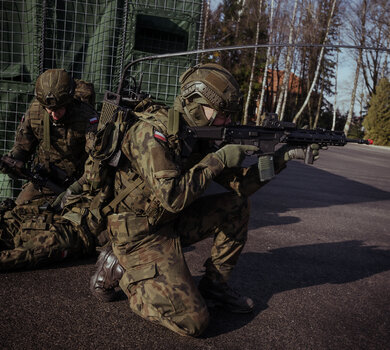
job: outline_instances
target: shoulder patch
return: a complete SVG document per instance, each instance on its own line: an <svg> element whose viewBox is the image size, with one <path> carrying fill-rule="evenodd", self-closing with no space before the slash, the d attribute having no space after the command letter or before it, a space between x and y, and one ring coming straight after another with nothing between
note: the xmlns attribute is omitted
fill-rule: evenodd
<svg viewBox="0 0 390 350"><path fill-rule="evenodd" d="M98 118L97 117L93 117L89 119L90 124L94 124L98 123Z"/></svg>
<svg viewBox="0 0 390 350"><path fill-rule="evenodd" d="M154 130L154 136L155 138L164 142L167 142L167 140L165 136L165 135L160 132L156 130Z"/></svg>

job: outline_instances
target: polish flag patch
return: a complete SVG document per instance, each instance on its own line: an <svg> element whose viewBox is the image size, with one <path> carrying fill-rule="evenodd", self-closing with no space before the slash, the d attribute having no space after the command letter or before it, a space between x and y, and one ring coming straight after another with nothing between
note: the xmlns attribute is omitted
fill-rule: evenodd
<svg viewBox="0 0 390 350"><path fill-rule="evenodd" d="M156 130L154 133L154 136L155 138L164 142L168 142L167 141L166 137L163 134Z"/></svg>
<svg viewBox="0 0 390 350"><path fill-rule="evenodd" d="M94 124L98 122L98 118L96 117L94 117L89 120L90 124Z"/></svg>

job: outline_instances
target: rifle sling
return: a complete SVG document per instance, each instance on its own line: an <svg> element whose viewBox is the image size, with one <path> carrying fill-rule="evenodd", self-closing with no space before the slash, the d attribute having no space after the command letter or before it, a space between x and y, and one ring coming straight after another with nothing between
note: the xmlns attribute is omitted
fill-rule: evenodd
<svg viewBox="0 0 390 350"><path fill-rule="evenodd" d="M43 148L45 156L45 166L48 168L50 160L50 117L48 113L46 113L48 112L44 113L44 123L43 144Z"/></svg>
<svg viewBox="0 0 390 350"><path fill-rule="evenodd" d="M50 124L49 115L50 114L46 113L44 115L44 128L43 143L43 147L45 151L49 152L50 150Z"/></svg>

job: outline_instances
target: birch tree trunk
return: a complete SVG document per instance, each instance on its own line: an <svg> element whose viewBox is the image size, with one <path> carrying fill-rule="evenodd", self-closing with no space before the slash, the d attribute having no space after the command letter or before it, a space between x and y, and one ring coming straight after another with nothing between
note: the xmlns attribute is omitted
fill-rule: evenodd
<svg viewBox="0 0 390 350"><path fill-rule="evenodd" d="M276 114L278 115L280 120L283 120L284 116L284 108L282 106L287 97L291 66L293 49L291 46L288 49L286 57L285 70L281 90L278 101L276 110ZM288 43L291 44L293 43L293 38L295 22L296 14L297 10L298 0L295 0L294 6L293 13L290 25L289 38ZM283 113L280 113L281 109L282 109Z"/></svg>
<svg viewBox="0 0 390 350"><path fill-rule="evenodd" d="M239 29L242 15L245 8L246 2L246 0L239 0L239 4L241 5L240 9L238 11L238 16L236 28L235 34L235 38L238 38Z"/></svg>
<svg viewBox="0 0 390 350"><path fill-rule="evenodd" d="M265 87L268 75L268 66L270 61L270 57L271 47L267 48L266 62L265 64L263 78L261 91L261 95L257 112L256 125L260 125L261 121L261 114L263 106L265 90ZM272 43L273 29L273 20L274 4L274 0L271 0L270 16L269 35L269 41L270 45Z"/></svg>
<svg viewBox="0 0 390 350"><path fill-rule="evenodd" d="M293 122L296 123L309 102L312 92L317 82L321 66L323 60L324 52L324 47L322 47L320 52L320 56L318 62L317 68L314 76L313 81L309 90L306 98L301 108L297 113L293 119ZM335 8L336 2L338 0L333 0L331 12L328 20L326 32L325 37L323 43L324 44L326 43L328 38L330 26L333 16Z"/></svg>
<svg viewBox="0 0 390 350"><path fill-rule="evenodd" d="M379 79L383 79L386 75L388 70L388 51L386 51L385 56L384 62L383 65L381 74L381 78ZM389 47L389 44L387 44L387 47Z"/></svg>
<svg viewBox="0 0 390 350"><path fill-rule="evenodd" d="M247 97L245 105L243 123L245 125L249 124L248 123L248 112L249 104L251 99L253 82L254 80L254 73L256 66L256 59L258 50L257 46L254 50L254 54L251 69L250 79L249 84ZM259 9L257 25L256 34L256 45L258 45L260 28L261 12L262 10L263 0L260 0L259 5Z"/></svg>
<svg viewBox="0 0 390 350"><path fill-rule="evenodd" d="M313 128L316 128L318 123L319 118L321 110L322 100L323 102L324 86L324 80L322 80L321 89L319 100L317 107L316 115L315 118L313 126ZM323 71L323 68L322 69Z"/></svg>
<svg viewBox="0 0 390 350"><path fill-rule="evenodd" d="M207 27L210 10L210 0L204 1L205 5L205 15L203 31L202 46L201 44L202 49L205 49L205 44L207 32Z"/></svg>
<svg viewBox="0 0 390 350"><path fill-rule="evenodd" d="M380 80L384 78L388 73L388 59L389 53L390 52L386 51L382 69L381 76ZM388 34L386 42L386 47L389 47L390 45L390 24L389 22L388 29Z"/></svg>
<svg viewBox="0 0 390 350"><path fill-rule="evenodd" d="M349 130L351 123L353 114L357 88L358 84L360 69L362 62L363 49L359 49L359 53L357 62L356 67L354 82L351 97L351 101L349 110L346 122L343 130L346 135L348 135ZM361 21L362 27L360 44L363 46L365 42L365 26L366 18L367 4L367 0L363 0L362 6Z"/></svg>
<svg viewBox="0 0 390 350"><path fill-rule="evenodd" d="M338 73L339 55L339 51L337 51L336 57L335 76L335 85L334 89L335 89L334 99L333 112L332 125L331 130L333 131L335 130L336 120L337 102L337 97L338 89L337 91L338 85L337 86L338 80ZM339 43L340 45L340 41L339 39Z"/></svg>
<svg viewBox="0 0 390 350"><path fill-rule="evenodd" d="M347 118L344 128L344 132L347 136L352 120L352 118L354 110L354 106L356 98L356 94L359 77L360 69L362 61L362 49L359 49L359 54L356 66L354 81L351 97L351 100Z"/></svg>

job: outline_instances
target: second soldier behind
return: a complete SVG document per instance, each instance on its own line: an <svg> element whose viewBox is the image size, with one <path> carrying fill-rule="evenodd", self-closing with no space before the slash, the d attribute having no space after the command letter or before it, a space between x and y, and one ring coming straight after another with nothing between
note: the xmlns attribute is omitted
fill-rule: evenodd
<svg viewBox="0 0 390 350"><path fill-rule="evenodd" d="M84 166L93 143L98 123L98 115L92 106L95 97L92 84L80 80L76 81L64 69L51 69L46 71L37 78L35 90L35 97L17 129L15 142L13 147L7 156L23 165L32 159L33 164L42 168L49 178L59 186L64 186L63 179L70 179L68 193L80 193L85 182ZM42 209L47 203L56 206L60 204L66 189L60 196L47 187L28 182L15 200L15 208L2 214L2 227L0 231L0 271L7 271L18 268L32 268L47 263L63 259L68 256L79 256L95 251L95 241L86 228L75 225L53 211ZM5 173L11 169L1 169Z"/></svg>

